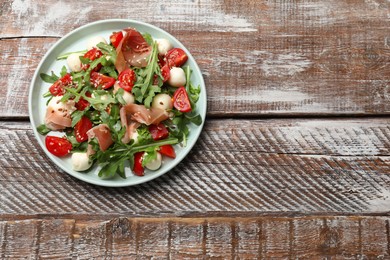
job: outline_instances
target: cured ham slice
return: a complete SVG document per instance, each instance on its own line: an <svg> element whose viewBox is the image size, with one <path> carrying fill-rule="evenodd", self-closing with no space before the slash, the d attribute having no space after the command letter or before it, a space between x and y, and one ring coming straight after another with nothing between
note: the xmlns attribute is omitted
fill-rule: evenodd
<svg viewBox="0 0 390 260"><path fill-rule="evenodd" d="M126 33L122 40L119 44L116 49L117 53L117 57L116 61L115 66L119 73L131 66L140 67L145 67L147 64L147 59L150 54L152 50L152 47L148 45L148 44L141 34L136 30L132 28L123 29Z"/></svg>
<svg viewBox="0 0 390 260"><path fill-rule="evenodd" d="M150 109L146 108L144 105L132 104L128 104L123 107L126 113L126 115L129 115L131 119L132 120L142 124L149 125L154 124L156 125L165 120L169 118L169 113L165 110L159 108L155 108L151 107Z"/></svg>
<svg viewBox="0 0 390 260"><path fill-rule="evenodd" d="M131 139L131 138L136 130L140 125L141 124L131 119L131 115L127 114L125 109L123 106L120 110L120 116L122 127L123 125L126 129L125 135L124 136L121 141L125 144L129 143Z"/></svg>
<svg viewBox="0 0 390 260"><path fill-rule="evenodd" d="M100 124L87 131L88 141L89 142L94 138L96 138L99 144L100 151L104 151L108 149L113 143L109 127L105 124ZM87 151L88 155L94 154L96 152L92 149L92 145L88 145Z"/></svg>
<svg viewBox="0 0 390 260"><path fill-rule="evenodd" d="M72 112L76 111L75 105L75 101L69 100L65 103L61 102L62 96L54 96L50 101L48 105L46 110L45 121L45 125L50 129L55 131L64 129L67 127L71 127L72 120L71 117Z"/></svg>

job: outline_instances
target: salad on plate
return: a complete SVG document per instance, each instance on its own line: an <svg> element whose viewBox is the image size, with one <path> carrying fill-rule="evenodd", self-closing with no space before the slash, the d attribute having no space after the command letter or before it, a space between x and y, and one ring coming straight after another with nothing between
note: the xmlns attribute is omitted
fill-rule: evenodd
<svg viewBox="0 0 390 260"><path fill-rule="evenodd" d="M129 168L134 176L143 176L148 171L157 171L166 160L174 160L176 156L176 148L185 146L190 133L189 124L201 125L203 118L195 111L201 89L191 82L191 68L187 64L188 56L184 50L173 46L169 39L154 39L149 33L142 33L131 27L112 33L108 39L99 36L89 39L86 43L86 49L61 55L57 59L66 59L66 65L59 71L40 74L41 79L51 85L43 96L48 99L43 123L37 127L37 131L44 136L46 149L56 157L71 157L72 169L79 172L86 172L95 164L99 166L98 176L102 179L110 179L118 175L123 178L127 177L125 169Z"/></svg>

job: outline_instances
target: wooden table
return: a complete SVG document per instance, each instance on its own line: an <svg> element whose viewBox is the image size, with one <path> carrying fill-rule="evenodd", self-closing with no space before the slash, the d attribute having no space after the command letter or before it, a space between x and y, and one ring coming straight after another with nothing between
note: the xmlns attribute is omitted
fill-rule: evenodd
<svg viewBox="0 0 390 260"><path fill-rule="evenodd" d="M390 3L384 0L300 1L233 0L125 1L44 1L0 0L0 45L0 259L76 258L199 259L205 258L228 259L390 259L390 65ZM155 180L141 185L124 188L104 188L83 183L60 170L47 158L35 139L29 122L27 105L29 85L37 65L47 50L65 34L86 23L108 18L129 18L151 23L176 36L191 52L201 68L207 87L208 109L205 127L194 149L175 169Z"/></svg>

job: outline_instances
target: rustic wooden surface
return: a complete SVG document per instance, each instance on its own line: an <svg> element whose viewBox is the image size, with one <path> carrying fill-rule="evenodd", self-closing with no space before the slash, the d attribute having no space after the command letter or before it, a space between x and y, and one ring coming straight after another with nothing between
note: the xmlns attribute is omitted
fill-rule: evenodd
<svg viewBox="0 0 390 260"><path fill-rule="evenodd" d="M211 259L390 259L390 22L390 2L382 0L321 1L317 0L287 1L244 0L156 1L66 1L0 0L0 134L0 259L91 259ZM129 18L151 23L171 33L189 49L201 68L206 83L208 110L204 130L191 153L174 169L160 178L138 186L123 188L103 188L81 182L61 171L44 154L34 137L28 117L27 101L30 81L39 62L47 50L65 34L86 23L108 18Z"/></svg>

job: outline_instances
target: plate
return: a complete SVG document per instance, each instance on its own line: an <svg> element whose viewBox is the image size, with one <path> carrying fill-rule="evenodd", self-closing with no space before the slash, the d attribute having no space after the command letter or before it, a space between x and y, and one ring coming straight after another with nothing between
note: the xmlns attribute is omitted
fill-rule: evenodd
<svg viewBox="0 0 390 260"><path fill-rule="evenodd" d="M80 180L96 185L110 187L124 187L144 183L160 176L174 168L190 151L196 142L202 130L205 119L207 102L205 84L200 70L195 60L188 50L174 37L165 31L153 25L138 21L123 19L112 19L94 22L83 26L71 32L58 41L45 55L39 64L34 74L30 87L28 105L30 119L35 137L45 153L57 166L70 175ZM91 37L98 36L102 36L108 41L112 32L121 30L128 27L132 27L143 33L150 33L154 39L164 38L167 39L176 47L182 48L188 56L187 64L193 71L191 80L195 86L200 86L201 90L200 96L197 105L197 112L202 118L202 125L198 126L191 124L189 125L190 133L185 147L175 146L177 158L169 160L164 158L163 166L158 171L149 171L145 170L145 176L140 177L130 174L130 169L127 169L127 175L131 175L124 179L118 176L112 179L106 180L98 178L98 166L96 166L85 173L72 170L70 156L63 158L57 157L48 152L45 146L45 136L40 135L36 130L37 126L41 125L44 121L47 99L43 98L43 94L47 92L51 84L43 82L38 74L43 73L49 74L53 71L58 74L63 66L66 65L66 60L55 60L59 55L67 52L78 51L86 49L87 42Z"/></svg>

